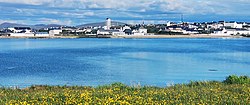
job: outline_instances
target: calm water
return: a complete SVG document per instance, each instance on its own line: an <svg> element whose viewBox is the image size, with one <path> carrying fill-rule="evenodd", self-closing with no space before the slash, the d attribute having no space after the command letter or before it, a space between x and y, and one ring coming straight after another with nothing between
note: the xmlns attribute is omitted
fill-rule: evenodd
<svg viewBox="0 0 250 105"><path fill-rule="evenodd" d="M116 82L121 82L130 85L136 84L158 86L166 86L169 84L182 83L186 83L192 80L218 80L222 81L226 76L233 74L250 76L250 39L0 39L0 86L18 86L23 87L35 84L62 85L87 85L94 86Z"/></svg>

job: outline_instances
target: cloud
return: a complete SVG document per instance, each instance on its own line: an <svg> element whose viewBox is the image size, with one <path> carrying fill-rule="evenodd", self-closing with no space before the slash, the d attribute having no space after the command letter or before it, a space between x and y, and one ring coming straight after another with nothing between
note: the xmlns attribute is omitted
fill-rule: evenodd
<svg viewBox="0 0 250 105"><path fill-rule="evenodd" d="M4 22L13 23L17 23L17 20L0 20L0 23L6 23Z"/></svg>
<svg viewBox="0 0 250 105"><path fill-rule="evenodd" d="M49 3L55 0L0 0L0 2L13 3L27 4L36 5L40 5L45 3Z"/></svg>
<svg viewBox="0 0 250 105"><path fill-rule="evenodd" d="M86 12L81 15L90 16L94 16L96 14L93 12Z"/></svg>
<svg viewBox="0 0 250 105"><path fill-rule="evenodd" d="M216 17L223 17L228 16L235 15L239 17L250 16L249 10L250 2L249 0L233 0L229 1L225 0L0 0L1 17L0 18L2 20L20 20L34 24L33 22L39 22L41 18L48 21L40 21L42 22L65 23L73 25L83 23L87 23L103 21L106 17L110 17L114 20L123 21L125 22L128 21L132 22L142 20L148 20L152 22L151 20L161 21L172 20L172 21L179 20L180 14L183 14L190 19L195 18L200 19L203 17L196 17L199 16L205 16L208 18L219 19Z"/></svg>
<svg viewBox="0 0 250 105"><path fill-rule="evenodd" d="M38 19L39 22L45 24L54 24L67 25L71 25L72 24L72 20L63 20L55 19L45 18L42 18Z"/></svg>
<svg viewBox="0 0 250 105"><path fill-rule="evenodd" d="M250 6L250 1L248 0L233 0L229 1L225 0L0 0L0 2L9 3L27 4L32 5L36 5L48 7L63 8L87 9L95 8L106 9L114 9L122 11L123 10L132 10L137 11L144 12L152 10L158 10L166 12L174 12L172 11L178 12L195 14L216 13L224 13L237 12L239 11L235 11L239 7L236 5L241 5ZM234 8L234 11L229 9ZM241 11L244 12L249 12L247 11Z"/></svg>

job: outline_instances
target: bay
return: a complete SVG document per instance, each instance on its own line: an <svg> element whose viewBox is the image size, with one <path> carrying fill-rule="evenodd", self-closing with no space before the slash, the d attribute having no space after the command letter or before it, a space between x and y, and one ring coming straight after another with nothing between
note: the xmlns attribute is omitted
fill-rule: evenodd
<svg viewBox="0 0 250 105"><path fill-rule="evenodd" d="M152 39L88 39L0 39L0 86L13 86L26 87L32 85L73 85L96 86L117 82L121 82L130 85L140 85L159 86L163 87L172 84L183 83L187 83L190 81L200 81L215 80L222 81L226 76L234 74L239 75L245 75L250 76L250 39L245 38L233 39L224 39L220 38L210 39L189 38Z"/></svg>

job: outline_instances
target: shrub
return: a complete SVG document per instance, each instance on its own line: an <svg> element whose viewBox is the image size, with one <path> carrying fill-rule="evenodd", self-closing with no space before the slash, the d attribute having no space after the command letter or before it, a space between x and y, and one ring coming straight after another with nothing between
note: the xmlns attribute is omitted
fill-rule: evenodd
<svg viewBox="0 0 250 105"><path fill-rule="evenodd" d="M209 86L214 85L222 83L218 81L190 81L190 83L186 85L191 87L200 86Z"/></svg>
<svg viewBox="0 0 250 105"><path fill-rule="evenodd" d="M226 80L223 81L223 83L230 84L250 84L250 78L247 76L241 76L231 75L227 77Z"/></svg>

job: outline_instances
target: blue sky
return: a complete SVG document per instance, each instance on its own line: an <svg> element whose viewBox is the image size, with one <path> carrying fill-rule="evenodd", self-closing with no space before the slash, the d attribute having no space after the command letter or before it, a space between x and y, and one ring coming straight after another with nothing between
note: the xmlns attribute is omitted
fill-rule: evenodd
<svg viewBox="0 0 250 105"><path fill-rule="evenodd" d="M104 21L106 17L110 17L113 20L119 21L127 23L142 23L143 20L146 23L165 23L168 21L172 21L179 22L182 13L184 17L184 21L193 22L216 21L222 20L231 21L243 21L250 22L250 0L0 0L0 23L7 22L26 24L56 24L73 25L77 25L95 22L100 22Z"/></svg>

